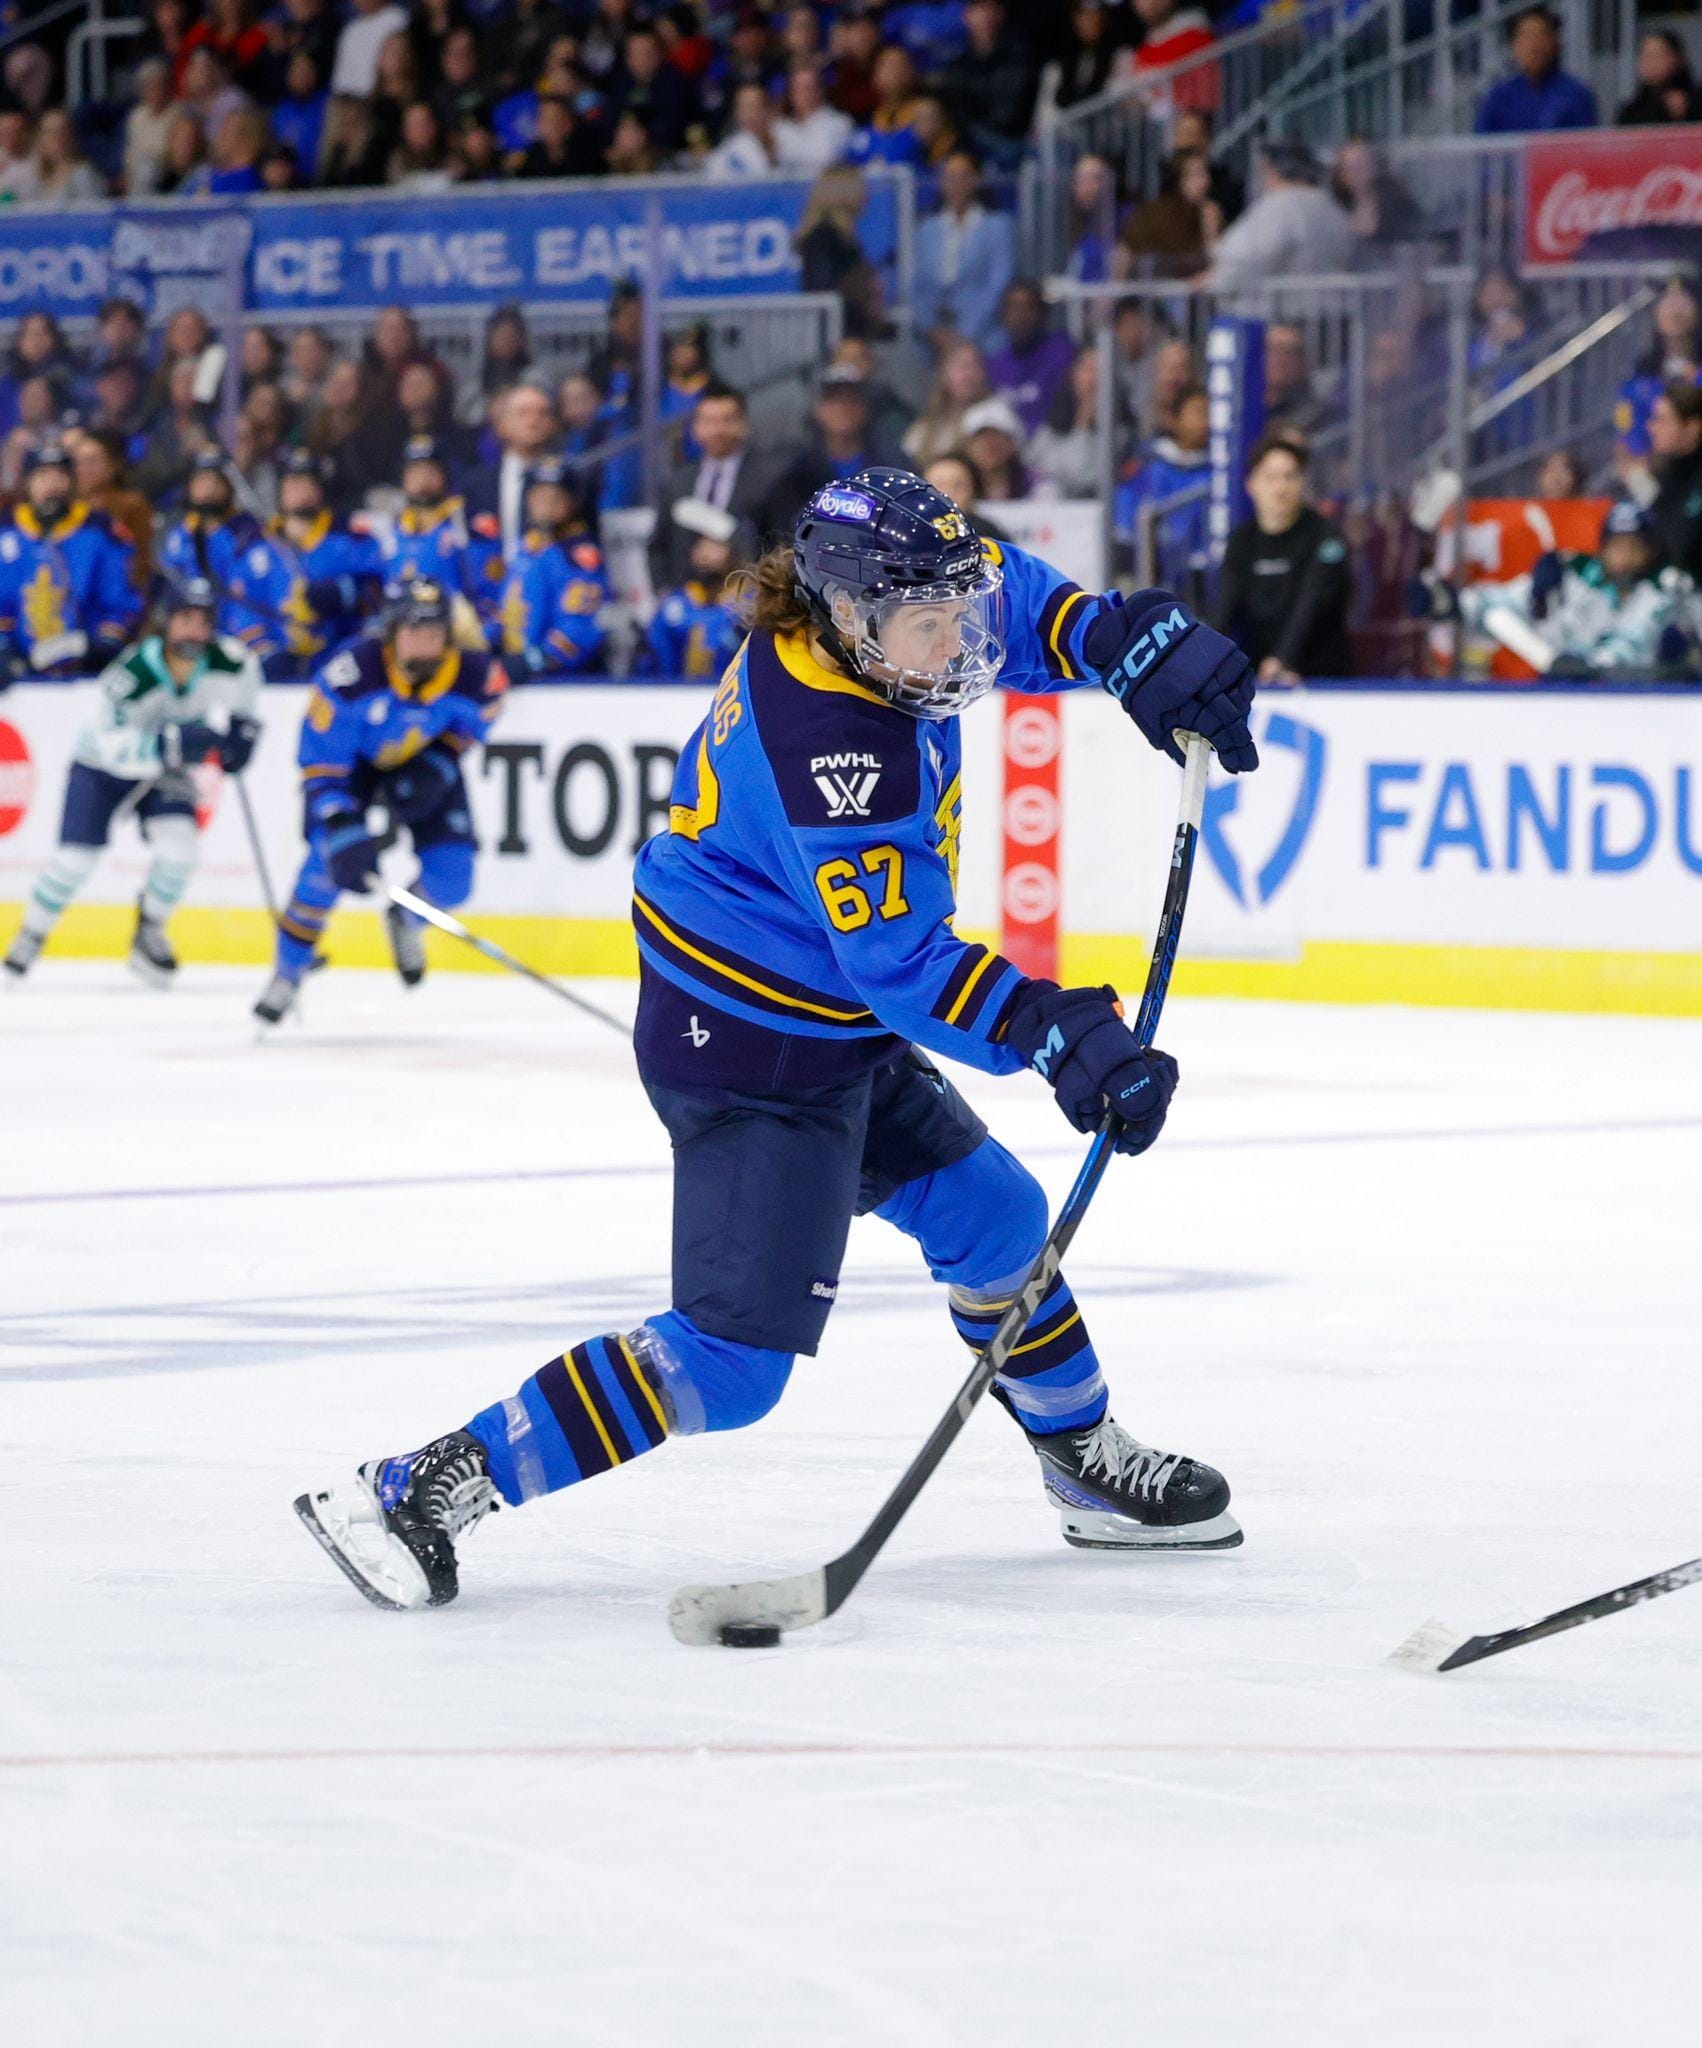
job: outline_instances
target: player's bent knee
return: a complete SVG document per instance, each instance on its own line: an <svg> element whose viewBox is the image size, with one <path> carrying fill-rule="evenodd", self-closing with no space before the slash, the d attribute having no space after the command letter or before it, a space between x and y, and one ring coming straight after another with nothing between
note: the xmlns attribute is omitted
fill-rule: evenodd
<svg viewBox="0 0 1702 2048"><path fill-rule="evenodd" d="M993 1289L1023 1276L1044 1243L1049 1221L1045 1192L1032 1173L996 1140L988 1136L970 1155L928 1177L919 1215L909 1219L893 1217L920 1239L934 1277L970 1291Z"/></svg>
<svg viewBox="0 0 1702 2048"><path fill-rule="evenodd" d="M710 1335L678 1311L670 1310L632 1332L629 1343L661 1391L674 1435L741 1429L759 1420L776 1405L789 1377L794 1355Z"/></svg>
<svg viewBox="0 0 1702 2048"><path fill-rule="evenodd" d="M452 843L428 848L421 856L421 890L428 900L444 910L456 908L467 900L473 888L476 849L472 843Z"/></svg>

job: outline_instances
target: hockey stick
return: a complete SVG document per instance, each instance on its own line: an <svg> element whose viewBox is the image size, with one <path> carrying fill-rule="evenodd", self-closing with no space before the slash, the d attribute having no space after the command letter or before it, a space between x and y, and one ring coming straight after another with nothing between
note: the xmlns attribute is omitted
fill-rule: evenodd
<svg viewBox="0 0 1702 2048"><path fill-rule="evenodd" d="M1032 1268L953 1402L867 1528L843 1554L816 1570L777 1580L681 1588L670 1603L669 1621L674 1636L682 1643L700 1645L721 1641L723 1630L783 1631L820 1623L848 1599L967 1422L974 1409L1019 1343L1051 1286L1114 1152L1118 1119L1108 1114ZM1212 750L1199 736L1178 734L1186 749L1183 789L1167 887L1148 976L1133 1030L1142 1047L1151 1045L1176 960Z"/></svg>
<svg viewBox="0 0 1702 2048"><path fill-rule="evenodd" d="M391 902L469 946L497 964L545 988L573 1006L630 1039L631 1027L576 993L558 981L535 970L493 942L474 933L460 921L404 887L382 884Z"/></svg>
<svg viewBox="0 0 1702 2048"><path fill-rule="evenodd" d="M1702 1581L1702 1557L1562 1609L1534 1623L1484 1635L1463 1636L1438 1619L1427 1622L1391 1654L1393 1660L1419 1671L1450 1671L1587 1623Z"/></svg>
<svg viewBox="0 0 1702 2048"><path fill-rule="evenodd" d="M243 774L234 771L226 778L236 786L247 835L267 912L275 928L280 926L279 911L251 800Z"/></svg>

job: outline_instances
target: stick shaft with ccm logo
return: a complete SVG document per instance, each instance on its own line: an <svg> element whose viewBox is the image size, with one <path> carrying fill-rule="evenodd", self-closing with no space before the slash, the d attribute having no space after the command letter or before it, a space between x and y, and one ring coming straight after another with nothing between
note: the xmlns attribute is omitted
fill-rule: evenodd
<svg viewBox="0 0 1702 2048"><path fill-rule="evenodd" d="M715 1644L724 1628L795 1629L819 1622L838 1610L850 1596L925 1485L1016 1347L1052 1284L1113 1155L1118 1119L1108 1113L1039 1255L955 1399L869 1525L848 1550L823 1567L780 1580L682 1588L670 1603L670 1628L679 1641L695 1645ZM1142 1047L1151 1046L1174 968L1192 871L1212 749L1199 736L1178 734L1186 749L1182 796L1165 896L1143 995L1132 1030Z"/></svg>

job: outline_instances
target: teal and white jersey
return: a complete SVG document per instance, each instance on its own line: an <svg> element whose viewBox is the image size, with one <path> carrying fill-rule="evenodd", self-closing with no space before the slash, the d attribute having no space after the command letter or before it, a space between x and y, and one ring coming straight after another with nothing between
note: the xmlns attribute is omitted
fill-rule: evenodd
<svg viewBox="0 0 1702 2048"><path fill-rule="evenodd" d="M149 780L163 774L159 736L165 726L197 723L219 728L231 717L256 718L263 677L259 661L239 639L216 636L184 685L177 684L167 664L160 635L151 635L133 644L99 676L99 706L94 720L80 733L74 755L80 763L129 780Z"/></svg>
<svg viewBox="0 0 1702 2048"><path fill-rule="evenodd" d="M1560 659L1586 661L1600 675L1647 679L1676 668L1695 647L1697 631L1697 593L1690 578L1675 569L1642 578L1625 590L1608 578L1595 557L1573 556L1567 562L1562 581L1540 620L1531 617L1530 576L1522 576L1505 583L1470 586L1461 596L1468 623L1481 627L1484 612L1494 603L1507 604L1528 620Z"/></svg>

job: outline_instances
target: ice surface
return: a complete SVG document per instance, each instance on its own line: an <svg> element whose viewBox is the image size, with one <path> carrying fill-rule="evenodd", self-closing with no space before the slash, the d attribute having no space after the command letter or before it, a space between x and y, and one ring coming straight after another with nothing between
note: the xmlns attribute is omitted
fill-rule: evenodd
<svg viewBox="0 0 1702 2048"><path fill-rule="evenodd" d="M290 1497L318 1475L453 1426L578 1336L629 1324L666 1299L668 1161L618 1039L505 977L438 977L410 996L380 975L317 978L304 1024L257 1050L245 1012L259 977L196 969L159 997L108 965L48 962L0 998L0 1398L5 1555L0 1597L0 2039L10 2048L442 2040L687 2048L1028 2048L1028 2044L1595 2044L1695 2040L1702 1979L1702 1590L1681 1594L1449 1678L1404 1672L1388 1654L1428 1614L1475 1632L1520 1621L1702 1550L1700 1035L1692 1023L1173 1002L1162 1033L1185 1078L1162 1146L1112 1170L1070 1262L1129 1427L1223 1465L1248 1541L1217 1557L1113 1556L1067 1550L1006 1416L981 1413L843 1616L771 1653L681 1649L664 1621L677 1585L814 1566L855 1534L933 1422L965 1366L907 1242L863 1223L826 1347L759 1430L685 1445L476 1532L457 1608L389 1617L362 1604L295 1524ZM1082 1148L1032 1083L965 1084L1059 1194Z"/></svg>

